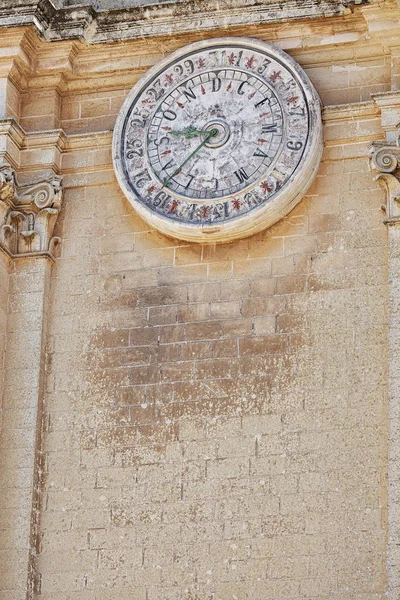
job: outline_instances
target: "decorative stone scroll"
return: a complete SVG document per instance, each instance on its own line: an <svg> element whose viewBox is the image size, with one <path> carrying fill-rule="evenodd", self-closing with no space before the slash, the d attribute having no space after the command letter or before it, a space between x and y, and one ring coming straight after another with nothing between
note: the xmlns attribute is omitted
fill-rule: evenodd
<svg viewBox="0 0 400 600"><path fill-rule="evenodd" d="M40 253L47 253L53 257L61 238L53 237L54 228L61 205L62 199L62 178L58 176L53 177L34 184L22 185L17 184L15 173L11 166L4 165L0 167L0 245L10 254L15 257Z"/></svg>
<svg viewBox="0 0 400 600"><path fill-rule="evenodd" d="M391 143L386 141L380 142L373 142L371 149L370 162L370 167L374 174L374 179L379 181L385 189L387 194L387 203L381 207L386 214L385 224L400 223L400 132L398 127L397 143Z"/></svg>

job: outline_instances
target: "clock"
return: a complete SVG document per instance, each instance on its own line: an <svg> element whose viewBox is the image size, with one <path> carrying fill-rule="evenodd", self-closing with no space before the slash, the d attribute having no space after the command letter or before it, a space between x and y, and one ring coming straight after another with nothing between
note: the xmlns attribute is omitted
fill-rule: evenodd
<svg viewBox="0 0 400 600"><path fill-rule="evenodd" d="M230 37L194 43L171 54L148 71L130 91L117 119L113 140L113 161L118 181L125 195L144 220L162 233L184 240L205 243L225 242L254 234L271 225L288 213L301 199L317 172L323 148L320 100L309 79L299 65L279 48L255 39Z"/></svg>

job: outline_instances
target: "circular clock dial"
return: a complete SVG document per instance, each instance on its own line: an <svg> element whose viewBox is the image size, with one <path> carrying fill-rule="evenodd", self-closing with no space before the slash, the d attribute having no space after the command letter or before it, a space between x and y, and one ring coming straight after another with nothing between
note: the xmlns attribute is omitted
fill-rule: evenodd
<svg viewBox="0 0 400 600"><path fill-rule="evenodd" d="M322 150L320 108L318 96L301 68L282 51L257 40L242 38L228 38L193 44L173 54L151 70L131 91L118 118L114 135L114 162L118 179L124 192L144 219L165 233L183 239L204 242L226 241L254 233L273 223L290 210L301 198L317 170Z"/></svg>

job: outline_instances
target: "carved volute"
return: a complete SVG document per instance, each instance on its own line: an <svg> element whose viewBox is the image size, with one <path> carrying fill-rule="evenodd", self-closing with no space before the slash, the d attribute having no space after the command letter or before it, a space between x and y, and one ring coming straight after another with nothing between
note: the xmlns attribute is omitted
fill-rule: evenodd
<svg viewBox="0 0 400 600"><path fill-rule="evenodd" d="M60 240L53 236L54 228L61 205L62 199L62 177L56 176L34 184L18 185L14 170L8 165L0 166L0 245L14 256L18 256L35 253L47 253L52 256Z"/></svg>
<svg viewBox="0 0 400 600"><path fill-rule="evenodd" d="M397 137L397 143L379 142L374 142L371 149L370 163L371 169L374 174L374 179L379 181L385 188L387 195L387 200L386 205L382 207L386 215L386 223L400 222L400 154L399 137Z"/></svg>

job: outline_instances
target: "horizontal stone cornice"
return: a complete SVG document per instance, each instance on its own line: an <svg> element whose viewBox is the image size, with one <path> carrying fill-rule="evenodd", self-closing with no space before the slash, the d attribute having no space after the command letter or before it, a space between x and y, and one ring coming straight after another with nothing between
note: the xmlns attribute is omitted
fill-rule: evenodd
<svg viewBox="0 0 400 600"><path fill-rule="evenodd" d="M337 121L345 122L349 120L369 118L372 117L378 117L380 113L379 110L372 100L363 102L348 104L326 106L323 110L323 118L324 122L330 122Z"/></svg>
<svg viewBox="0 0 400 600"><path fill-rule="evenodd" d="M67 135L62 129L58 129L43 131L25 132L15 119L12 118L0 120L0 156L2 150L6 150L6 144L1 142L2 137L12 142L19 151L28 151L38 149L55 149L61 153L67 152L73 150L103 148L110 145L112 138L112 131L106 131L71 134ZM15 164L16 168L24 167L20 162ZM11 156L6 158L7 162L11 157L11 162L14 162Z"/></svg>
<svg viewBox="0 0 400 600"><path fill-rule="evenodd" d="M55 257L49 252L28 252L21 254L13 254L7 247L7 246L0 242L0 252L4 253L10 260L21 260L26 259L24 260L35 258L39 258L37 259L43 258L50 261L51 263L55 263Z"/></svg>
<svg viewBox="0 0 400 600"><path fill-rule="evenodd" d="M20 1L16 7L14 0L3 0L0 12L0 27L11 27L32 25L45 40L77 39L96 43L116 40L142 38L224 28L228 19L230 27L264 23L274 23L285 21L339 15L345 13L349 6L357 4L368 4L369 0L295 0L227 0L223 6L216 0L201 3L194 0L155 3L143 2L133 7L108 10L97 10L91 5L78 4L57 8L51 0L30 0Z"/></svg>
<svg viewBox="0 0 400 600"><path fill-rule="evenodd" d="M74 93L92 93L99 89L123 90L131 87L143 73L161 58L181 46L196 40L201 32L201 25L190 32L180 28L174 36L168 31L162 32L160 28L144 41L140 36L120 38L121 43L115 44L112 37L107 44L84 44L84 38L54 41L50 44L40 37L32 26L2 28L4 58L0 62L1 77L8 77L20 93L53 90L62 96ZM211 35L224 35L229 23L229 31L235 35L249 35L277 44L292 55L306 70L321 67L331 68L332 62L337 66L360 63L382 58L383 54L390 60L392 45L397 51L399 25L397 24L399 12L389 0L380 5L380 10L387 10L394 28L392 35L396 34L396 40L385 38L385 47L382 49L382 38L372 41L366 16L376 9L373 4L366 5L350 14L319 18L288 21L283 29L279 23L259 22L250 19L242 26L232 24L230 13L241 12L237 7L241 4L248 8L254 4L256 9L269 14L271 4L254 0L231 0L220 4L227 8L215 10L215 15L224 10L228 11L226 17ZM168 3L171 11L174 5L183 6L185 1ZM203 2L208 10L214 0ZM3 8L0 2L0 28ZM296 4L303 10L303 3L296 0ZM282 11L288 3L280 2Z"/></svg>

